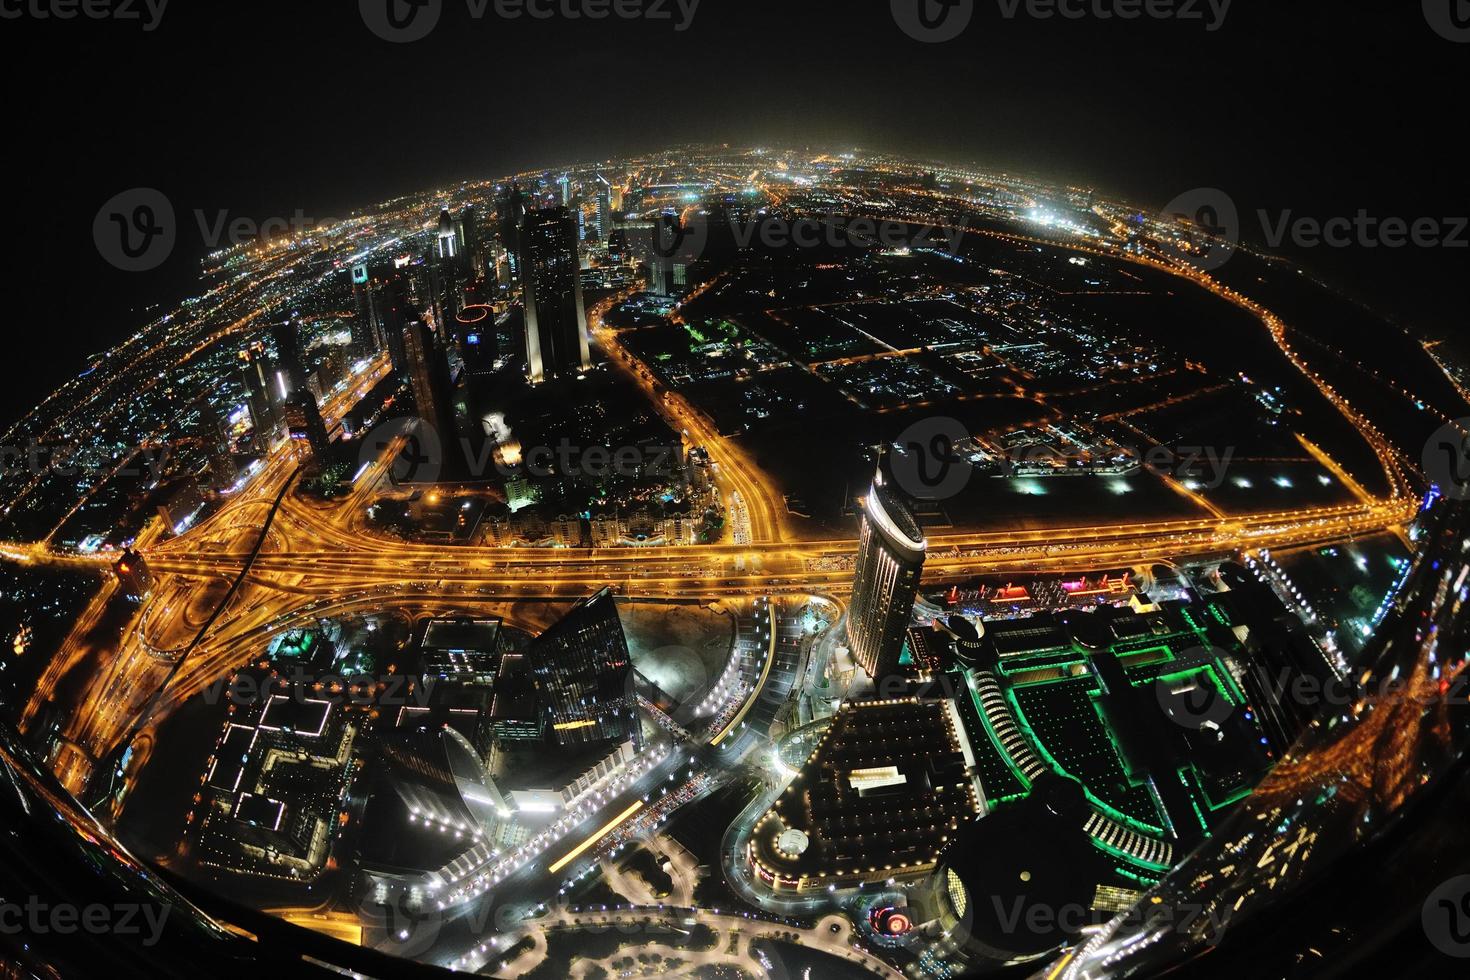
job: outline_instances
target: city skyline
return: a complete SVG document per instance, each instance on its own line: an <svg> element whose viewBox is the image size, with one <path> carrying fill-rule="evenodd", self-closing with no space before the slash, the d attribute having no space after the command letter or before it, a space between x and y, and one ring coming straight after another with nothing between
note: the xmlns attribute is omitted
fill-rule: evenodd
<svg viewBox="0 0 1470 980"><path fill-rule="evenodd" d="M1460 842L1470 735L1470 353L1453 287L1470 238L1452 157L1433 144L1426 91L1454 80L1470 33L1452 0L1374 12L1210 2L906 0L857 8L686 0L373 0L294 14L27 0L0 13L19 65L65 52L81 83L132 66L71 111L44 85L15 108L35 174L17 197L11 257L16 374L0 415L0 961L27 975L476 975L508 980L852 980L1441 975L1470 950L1470 852ZM1385 64L1344 73L1342 51Z"/></svg>

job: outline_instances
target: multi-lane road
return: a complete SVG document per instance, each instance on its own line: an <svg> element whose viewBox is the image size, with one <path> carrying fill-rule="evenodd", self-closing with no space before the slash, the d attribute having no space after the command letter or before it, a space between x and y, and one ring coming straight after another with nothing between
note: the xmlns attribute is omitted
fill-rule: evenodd
<svg viewBox="0 0 1470 980"><path fill-rule="evenodd" d="M286 493L252 561L266 515L299 463L292 444L278 445L252 479L209 519L170 541L148 537L138 543L156 583L151 595L115 649L97 650L90 631L111 597L108 589L88 608L37 687L26 715L32 719L57 693L61 680L85 662L95 663L85 697L63 724L63 747L55 765L67 785L77 791L131 730L138 730L134 769L146 759L153 728L176 706L255 656L272 635L325 617L395 609L413 615L472 611L487 604L528 599L576 599L610 583L623 595L645 597L747 597L754 595L840 595L851 587L854 539L799 540L785 513L780 488L694 406L657 386L650 372L624 349L616 332L602 325L600 306L590 314L594 335L614 366L640 388L672 428L709 452L722 494L738 502L739 530L726 543L704 546L609 549L545 549L421 544L375 535L364 527L363 514L381 492L397 441L360 475L352 494L329 503ZM1189 279L1257 316L1288 359L1316 384L1377 452L1391 488L1389 497L1374 500L1349 480L1357 500L1349 504L1248 514L1057 528L950 533L930 538L925 582L940 584L989 573L1065 572L1139 565L1161 559L1313 545L1400 527L1417 513L1403 459L1368 419L1338 396L1286 342L1284 327L1276 316L1205 275L1150 255L1127 258ZM105 557L59 554L45 543L0 543L0 560L104 567ZM323 408L329 426L343 415L387 368L382 360ZM249 572L227 609L212 614L249 562ZM168 661L199 637L183 665Z"/></svg>

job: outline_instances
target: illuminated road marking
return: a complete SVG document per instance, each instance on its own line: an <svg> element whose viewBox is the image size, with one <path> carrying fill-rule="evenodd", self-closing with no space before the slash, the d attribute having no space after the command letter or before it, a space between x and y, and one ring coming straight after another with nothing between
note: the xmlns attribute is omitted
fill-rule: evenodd
<svg viewBox="0 0 1470 980"><path fill-rule="evenodd" d="M644 806L643 801L636 801L624 811L597 831L585 841L554 864L549 869L549 873L555 874L593 846L605 836Z"/></svg>

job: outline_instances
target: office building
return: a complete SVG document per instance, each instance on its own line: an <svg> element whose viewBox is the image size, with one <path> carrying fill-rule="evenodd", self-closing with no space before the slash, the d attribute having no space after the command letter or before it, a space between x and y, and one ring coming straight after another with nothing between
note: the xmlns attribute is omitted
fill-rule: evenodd
<svg viewBox="0 0 1470 980"><path fill-rule="evenodd" d="M573 746L599 742L631 740L641 749L641 734L630 654L611 589L604 589L580 603L532 643L528 655L533 679L547 727L559 746Z"/></svg>
<svg viewBox="0 0 1470 980"><path fill-rule="evenodd" d="M351 271L355 314L351 327L352 353L355 358L373 358L382 348L382 330L376 306L375 283L367 263L354 265Z"/></svg>
<svg viewBox="0 0 1470 980"><path fill-rule="evenodd" d="M409 323L419 318L418 313L408 297L408 282L402 274L395 274L372 284L372 304L383 345L387 348L395 375L403 382L408 382L410 375L409 366L404 342L404 332Z"/></svg>
<svg viewBox="0 0 1470 980"><path fill-rule="evenodd" d="M528 213L521 228L522 276L525 292L526 350L529 379L536 384L548 379L570 377L590 369L591 362L575 230L570 213L564 208L552 208Z"/></svg>
<svg viewBox="0 0 1470 980"><path fill-rule="evenodd" d="M475 207L471 204L465 206L457 222L457 231L460 266L462 271L472 276L479 275L476 266L476 257L478 253L478 217Z"/></svg>
<svg viewBox="0 0 1470 980"><path fill-rule="evenodd" d="M274 372L272 364L263 344L256 342L239 354L242 375L257 446L262 450L268 450L280 427L281 417L272 376Z"/></svg>
<svg viewBox="0 0 1470 980"><path fill-rule="evenodd" d="M897 673L923 567L927 545L914 514L899 492L885 481L881 467L863 504L863 513L852 600L848 618L849 645L855 662L876 680Z"/></svg>
<svg viewBox="0 0 1470 980"><path fill-rule="evenodd" d="M520 245L520 230L526 214L525 200L519 185L514 183L502 189L497 195L497 210L498 232L501 246L506 255L508 267L508 286L518 280L520 275L521 250Z"/></svg>
<svg viewBox="0 0 1470 980"><path fill-rule="evenodd" d="M493 373L498 355L498 341L496 319L491 307L481 304L465 306L457 315L455 331L461 358L466 373L472 377L485 376Z"/></svg>
<svg viewBox="0 0 1470 980"><path fill-rule="evenodd" d="M325 466L331 458L331 444L315 393L311 389L301 354L298 324L293 317L276 322L271 329L278 355L277 387L280 393L279 406L281 424L292 441L310 446L315 463L319 466Z"/></svg>
<svg viewBox="0 0 1470 980"><path fill-rule="evenodd" d="M595 220L598 238L605 242L612 230L611 184L599 173L596 178L596 207Z"/></svg>
<svg viewBox="0 0 1470 980"><path fill-rule="evenodd" d="M440 213L437 239L438 257L442 260L451 260L459 256L460 246L456 224L449 210L445 208Z"/></svg>
<svg viewBox="0 0 1470 980"><path fill-rule="evenodd" d="M415 320L406 327L403 334L411 386L419 415L434 427L441 445L447 447L456 445L456 430L452 383L445 355L436 342L434 331L421 320Z"/></svg>
<svg viewBox="0 0 1470 980"><path fill-rule="evenodd" d="M207 480L214 490L232 487L238 475L238 469L235 464L229 430L224 420L207 395L197 402L198 413L196 434L206 449L208 460Z"/></svg>
<svg viewBox="0 0 1470 980"><path fill-rule="evenodd" d="M308 445L318 466L326 466L332 454L330 438L314 394L308 389L303 388L288 395L283 406L285 427L289 437L293 442Z"/></svg>
<svg viewBox="0 0 1470 980"><path fill-rule="evenodd" d="M272 324L271 333L276 347L278 375L277 382L282 403L289 396L306 390L308 383L307 374L301 357L299 328L295 318L288 318Z"/></svg>

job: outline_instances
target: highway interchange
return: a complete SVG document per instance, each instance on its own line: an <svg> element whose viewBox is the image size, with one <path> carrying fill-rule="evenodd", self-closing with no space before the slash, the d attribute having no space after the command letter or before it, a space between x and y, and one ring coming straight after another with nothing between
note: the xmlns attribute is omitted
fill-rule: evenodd
<svg viewBox="0 0 1470 980"><path fill-rule="evenodd" d="M770 598L775 610L819 595L840 603L850 588L855 539L800 540L784 514L781 490L695 408L678 397L655 398L645 373L593 310L593 334L611 363L637 382L670 425L709 452L721 491L740 520L725 544L629 549L549 549L419 544L374 534L363 519L373 501L396 492L387 475L400 444L390 445L358 478L351 494L330 503L308 499L292 490L301 463L295 446L281 443L211 517L175 538L150 529L135 543L154 577L154 588L114 649L99 649L90 637L117 592L110 575L42 677L26 713L33 721L80 664L95 663L81 703L64 721L56 772L74 794L86 791L101 764L127 743L132 757L114 805L126 805L126 789L150 757L160 724L182 705L259 654L275 635L328 618L392 612L414 617L513 609L518 602L578 599L609 583L626 597ZM1379 455L1391 493L1329 507L1081 527L948 533L931 537L924 582L938 586L993 573L1071 572L1146 565L1156 561L1315 545L1403 527L1418 510L1408 466L1366 417L1342 400L1287 341L1285 328L1273 314L1190 267L1153 253L1128 258L1191 280L1256 316L1287 358L1327 396ZM543 848L543 853L488 878L459 884L438 929L433 959L463 967L487 955L473 922L500 893L554 903L567 876L596 863L628 825L660 823L648 817L670 793L696 798L712 791L732 764L753 754L775 716L741 712L734 730L675 740L667 756ZM104 570L109 558L60 552L47 541L0 544L0 560ZM798 663L787 658L779 669L763 671L749 693L750 703L784 704L795 687ZM342 417L387 369L382 358L323 408L329 424ZM544 862L575 840L590 841L586 852L554 871ZM388 949L398 940L387 930L376 939ZM258 317L247 314L234 327L242 330ZM1117 259L1120 253L1079 246Z"/></svg>

